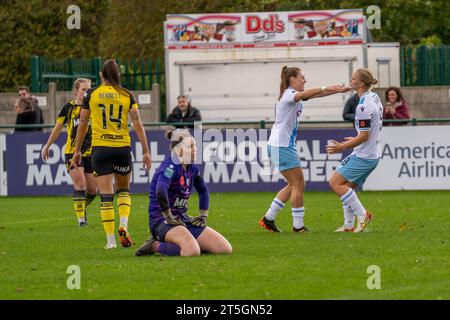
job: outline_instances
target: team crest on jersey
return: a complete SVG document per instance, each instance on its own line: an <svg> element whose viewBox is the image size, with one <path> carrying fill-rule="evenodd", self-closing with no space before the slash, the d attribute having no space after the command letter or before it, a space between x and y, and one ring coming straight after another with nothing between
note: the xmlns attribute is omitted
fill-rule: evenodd
<svg viewBox="0 0 450 320"><path fill-rule="evenodd" d="M174 172L171 168L166 168L164 172L164 175L165 177L170 179L173 176Z"/></svg>
<svg viewBox="0 0 450 320"><path fill-rule="evenodd" d="M184 186L183 185L185 184L185 180L184 176L181 176L180 179L180 185Z"/></svg>
<svg viewBox="0 0 450 320"><path fill-rule="evenodd" d="M364 106L361 106L361 110L364 111L365 110Z"/></svg>

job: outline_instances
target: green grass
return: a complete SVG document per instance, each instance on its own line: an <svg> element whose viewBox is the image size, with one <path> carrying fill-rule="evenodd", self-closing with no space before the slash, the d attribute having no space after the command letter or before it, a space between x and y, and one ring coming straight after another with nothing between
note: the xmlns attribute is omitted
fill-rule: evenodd
<svg viewBox="0 0 450 320"><path fill-rule="evenodd" d="M450 191L411 192L398 192L365 192L360 194L360 200L376 215L367 232L358 235L332 233L342 223L343 217L339 199L331 193L306 193L306 224L312 232L308 234L295 234L291 233L291 216L289 208L285 208L277 219L279 227L286 232L279 234L267 233L256 224L273 198L273 193L212 194L209 225L223 234L232 244L234 252L229 256L204 255L192 258L154 256L137 258L132 255L137 246L104 251L105 239L98 212L98 198L90 208L89 227L85 229L78 228L70 197L0 198L0 299L289 299L450 299ZM140 245L148 236L147 195L134 195L130 227L134 240ZM367 269L371 264L381 267L381 290L369 290L366 285ZM81 269L81 290L68 290L65 284L69 275L66 271L69 265L78 265ZM197 196L190 200L191 212L197 212Z"/></svg>

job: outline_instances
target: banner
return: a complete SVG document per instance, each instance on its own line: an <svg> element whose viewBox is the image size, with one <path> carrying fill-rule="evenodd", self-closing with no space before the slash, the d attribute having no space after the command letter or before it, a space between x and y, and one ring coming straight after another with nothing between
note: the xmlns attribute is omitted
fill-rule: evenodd
<svg viewBox="0 0 450 320"><path fill-rule="evenodd" d="M211 192L248 192L263 191L276 192L286 184L280 173L272 167L267 155L267 141L271 131L263 129L208 129L203 131L197 130L193 133L197 143L199 167ZM64 152L65 134L61 135L50 150L50 156L47 162L43 162L40 155L42 147L47 141L49 133L17 133L6 136L8 187L8 195L55 195L72 193L72 182L65 165ZM299 132L297 143L298 154L301 158L308 190L329 190L328 181L335 168L348 153L342 154L328 155L324 149L330 139L340 140L356 132L352 129L306 129ZM142 148L133 131L131 148L133 165L131 193L147 193L150 180L162 161L169 155L169 142L165 137L165 131L147 131L153 164L149 173L144 171L142 161Z"/></svg>
<svg viewBox="0 0 450 320"><path fill-rule="evenodd" d="M450 190L450 126L423 126L415 127L384 127L382 134L382 158L379 164L375 170L367 180L364 189L369 190Z"/></svg>
<svg viewBox="0 0 450 320"><path fill-rule="evenodd" d="M361 44L365 42L365 18L361 9L351 9L349 10L309 11L289 12L269 12L226 14L196 14L188 15L174 14L168 15L165 24L166 48L171 49L238 48L316 45L338 45Z"/></svg>
<svg viewBox="0 0 450 320"><path fill-rule="evenodd" d="M384 127L382 134L382 158L378 166L365 183L364 190L431 190L450 189L450 126L424 126L420 127ZM263 129L210 129L192 132L197 142L199 167L211 192L253 192L262 191L275 192L287 184L279 172L271 165L267 155L267 141L271 131ZM7 195L55 195L72 193L72 182L65 165L64 154L65 134L62 134L50 150L50 158L45 164L41 159L40 153L50 134L34 132L30 133L24 132L6 135L6 159L0 164L0 168L7 171L0 174L7 187ZM329 155L325 153L325 146L330 139L341 140L345 137L355 135L354 129L301 129L296 144L303 168L308 191L329 191L328 180L340 162L350 151L343 154ZM169 155L169 143L163 131L146 131L154 164L149 173L145 172L142 163L142 148L133 131L131 148L133 164L131 191L135 193L147 193L150 181L161 162ZM0 149L3 144L0 135ZM2 185L2 194L6 191Z"/></svg>

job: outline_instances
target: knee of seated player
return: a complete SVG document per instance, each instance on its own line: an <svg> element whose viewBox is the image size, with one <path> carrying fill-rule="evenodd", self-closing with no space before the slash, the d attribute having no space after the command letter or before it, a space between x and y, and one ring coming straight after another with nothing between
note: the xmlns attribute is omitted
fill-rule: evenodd
<svg viewBox="0 0 450 320"><path fill-rule="evenodd" d="M231 244L227 241L224 241L226 242L222 243L218 251L219 251L218 254L231 254L233 249L232 248Z"/></svg>
<svg viewBox="0 0 450 320"><path fill-rule="evenodd" d="M232 247L230 243L225 239L224 239L220 241L216 241L207 251L212 254L231 254L232 252Z"/></svg>
<svg viewBox="0 0 450 320"><path fill-rule="evenodd" d="M197 242L197 241L194 240L196 239L188 241L182 243L180 247L181 248L180 255L183 256L200 256L201 252L200 248Z"/></svg>

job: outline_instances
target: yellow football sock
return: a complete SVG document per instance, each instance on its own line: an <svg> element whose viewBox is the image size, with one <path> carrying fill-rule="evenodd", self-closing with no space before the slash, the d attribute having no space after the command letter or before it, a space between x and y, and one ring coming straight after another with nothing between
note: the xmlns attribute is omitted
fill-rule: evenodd
<svg viewBox="0 0 450 320"><path fill-rule="evenodd" d="M110 194L106 194L108 195L100 195L101 199L101 203L100 208L103 225L106 235L112 235L114 234L115 222L114 212L113 201L114 196Z"/></svg>
<svg viewBox="0 0 450 320"><path fill-rule="evenodd" d="M118 208L120 219L120 225L124 224L126 227L128 224L128 219L130 214L131 208L131 199L129 191L129 189L119 189L118 191L117 189L118 201L117 199Z"/></svg>
<svg viewBox="0 0 450 320"><path fill-rule="evenodd" d="M74 190L73 197L73 204L74 210L79 221L82 219L85 219L85 199L86 201L85 195L85 191L83 190Z"/></svg>

